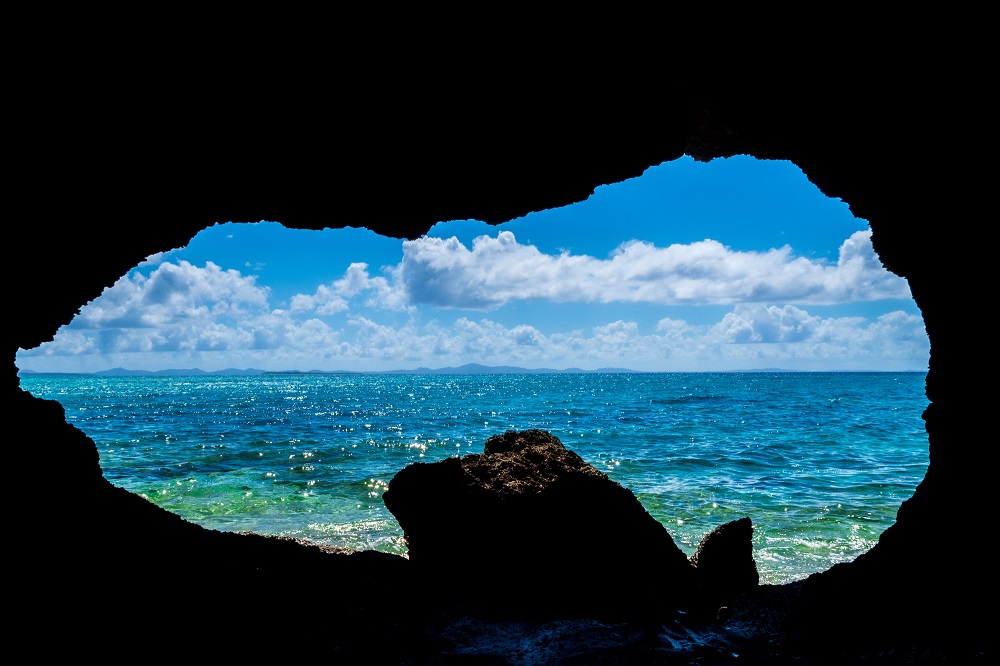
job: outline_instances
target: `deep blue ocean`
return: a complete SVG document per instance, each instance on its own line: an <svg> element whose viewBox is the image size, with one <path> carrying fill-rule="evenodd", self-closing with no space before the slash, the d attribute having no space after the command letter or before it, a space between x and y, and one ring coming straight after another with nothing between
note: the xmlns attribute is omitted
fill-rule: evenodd
<svg viewBox="0 0 1000 666"><path fill-rule="evenodd" d="M721 523L748 515L754 523L753 548L762 583L789 583L870 550L928 470L928 439L921 413L927 406L923 373L751 373L361 374L275 374L253 376L115 377L92 375L24 374L20 386L37 397L57 400L65 407L67 420L96 442L104 475L110 482L206 528L289 536L341 547L406 554L402 532L380 498L394 474L409 464L482 452L485 440L506 430L545 429L561 439L564 445L632 492L690 556L704 535Z"/></svg>

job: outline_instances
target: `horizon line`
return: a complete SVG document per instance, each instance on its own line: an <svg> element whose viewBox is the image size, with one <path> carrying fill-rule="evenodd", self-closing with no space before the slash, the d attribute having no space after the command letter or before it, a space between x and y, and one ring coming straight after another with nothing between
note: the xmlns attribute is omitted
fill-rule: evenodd
<svg viewBox="0 0 1000 666"><path fill-rule="evenodd" d="M720 373L918 373L926 370L797 370L776 367L762 368L748 368L721 370L637 370L619 367L604 367L590 370L574 367L560 369L548 368L531 368L504 365L492 366L475 363L469 363L458 366L447 366L436 368L421 367L409 369L371 370L298 370L294 369L278 370L264 370L256 368L230 368L206 371L199 368L175 368L156 370L136 370L119 367L96 371L40 371L18 368L17 375L88 375L111 376L204 376L208 375L223 376L296 375L369 375L392 374L697 374Z"/></svg>

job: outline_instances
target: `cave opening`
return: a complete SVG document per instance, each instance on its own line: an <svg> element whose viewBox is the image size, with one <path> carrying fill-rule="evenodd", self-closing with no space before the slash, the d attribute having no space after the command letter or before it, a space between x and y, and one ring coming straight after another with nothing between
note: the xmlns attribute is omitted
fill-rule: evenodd
<svg viewBox="0 0 1000 666"><path fill-rule="evenodd" d="M862 221L814 190L794 165L731 157L702 165L686 159L656 167L634 181L599 188L587 202L491 226L471 219L442 222L421 240L402 242L350 227L322 232L292 231L275 222L221 224L201 232L187 247L152 257L125 276L46 345L17 354L22 388L63 403L69 420L96 441L106 478L188 519L216 529L284 534L341 546L405 552L402 537L379 498L392 474L410 462L480 452L485 438L509 428L546 428L637 496L687 552L715 525L733 517L752 516L763 582L784 582L852 558L871 547L926 471L927 443L922 421L927 347L919 312L904 292L905 282L881 270ZM640 210L638 202L674 197L672 217ZM730 207L724 206L713 169L729 169ZM265 282L283 261L298 273L279 285ZM792 192L764 184L774 178L803 188ZM295 251L279 259L278 251L294 237ZM824 211L803 218L806 203ZM322 269L305 258L327 259Z"/></svg>

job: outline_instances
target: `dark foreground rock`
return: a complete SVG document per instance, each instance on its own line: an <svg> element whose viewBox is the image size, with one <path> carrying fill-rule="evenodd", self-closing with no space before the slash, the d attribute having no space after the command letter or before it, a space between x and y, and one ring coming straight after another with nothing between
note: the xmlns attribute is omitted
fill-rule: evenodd
<svg viewBox="0 0 1000 666"><path fill-rule="evenodd" d="M721 605L734 595L749 591L759 584L759 574L752 553L752 521L748 516L719 526L703 538L694 554L690 557L690 562L697 569L706 605Z"/></svg>
<svg viewBox="0 0 1000 666"><path fill-rule="evenodd" d="M396 474L382 498L405 532L412 567L438 582L437 591L477 600L477 604L545 612L569 610L633 615L676 608L715 612L721 599L756 584L756 568L751 555L749 518L716 529L698 549L707 577L697 570L698 559L688 560L661 523L655 520L629 491L564 447L557 437L542 430L510 431L489 438L482 453L431 463L415 463ZM447 583L458 563L474 563L480 577L456 581L452 590Z"/></svg>
<svg viewBox="0 0 1000 666"><path fill-rule="evenodd" d="M16 571L41 571L45 575L17 577L10 600L18 610L8 626L19 637L57 631L59 640L31 641L33 653L65 661L80 655L124 656L126 661L151 653L233 661L283 660L304 650L337 663L396 664L766 664L771 665L993 663L980 629L963 623L961 632L931 619L939 630L884 634L905 619L905 607L874 605L871 589L851 589L840 567L798 583L779 586L760 585L726 599L724 613L631 611L608 613L594 602L537 612L546 591L563 586L577 599L589 592L601 600L612 579L574 568L574 551L554 556L526 574L538 587L504 583L502 562L491 561L489 552L426 561L435 548L416 539L416 560L370 551L354 552L281 538L207 530L165 512L144 499L98 479L86 512L103 517L98 525L75 519L76 505L66 510L62 539L47 544L45 561L21 564ZM594 476L562 447L542 442L546 463L529 470L499 464L476 484L512 490L542 487L540 470ZM59 418L38 421L38 439L76 447L97 466L93 443L62 419L62 406L21 393L10 406L19 413L42 416L53 410ZM716 547L734 553L721 559L739 562L751 530L743 519L718 527L702 541L697 560L707 579ZM617 571L618 578L639 586L647 575L630 565ZM488 454L471 458L487 466L509 455L492 443ZM832 591L850 589L849 603L830 604ZM699 571L672 560L675 571ZM749 568L736 567L750 583ZM596 522L594 535L608 534ZM444 502L459 514L464 507ZM446 511L444 522L458 522ZM439 466L449 470L457 460Z"/></svg>

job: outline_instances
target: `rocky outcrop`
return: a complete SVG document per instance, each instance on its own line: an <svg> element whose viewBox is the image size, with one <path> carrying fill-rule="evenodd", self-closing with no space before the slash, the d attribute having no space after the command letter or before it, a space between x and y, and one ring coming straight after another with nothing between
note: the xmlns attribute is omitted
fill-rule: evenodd
<svg viewBox="0 0 1000 666"><path fill-rule="evenodd" d="M703 538L696 551L689 560L698 572L705 603L721 605L736 595L749 591L759 584L759 575L752 551L752 521L748 516L718 526Z"/></svg>
<svg viewBox="0 0 1000 666"><path fill-rule="evenodd" d="M696 553L689 561L662 524L653 518L631 492L589 464L550 433L542 430L510 431L487 439L483 452L431 463L414 463L392 478L382 499L404 530L411 564L424 575L437 580L437 593L463 593L487 604L501 606L522 604L532 609L607 611L635 613L653 610L717 608L720 602L757 584L757 572L751 549L751 523L749 517L720 526L704 538ZM456 571L456 563L473 563L489 582L490 592L463 582L448 590L448 573Z"/></svg>

